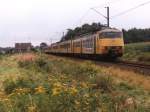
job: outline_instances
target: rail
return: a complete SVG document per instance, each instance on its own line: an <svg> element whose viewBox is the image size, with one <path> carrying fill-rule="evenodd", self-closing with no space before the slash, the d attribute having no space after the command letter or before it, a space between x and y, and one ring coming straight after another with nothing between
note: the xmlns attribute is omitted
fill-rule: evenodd
<svg viewBox="0 0 150 112"><path fill-rule="evenodd" d="M135 67L139 68L148 69L150 70L150 65L148 64L139 63L135 62L123 61L118 61L115 63L122 65Z"/></svg>

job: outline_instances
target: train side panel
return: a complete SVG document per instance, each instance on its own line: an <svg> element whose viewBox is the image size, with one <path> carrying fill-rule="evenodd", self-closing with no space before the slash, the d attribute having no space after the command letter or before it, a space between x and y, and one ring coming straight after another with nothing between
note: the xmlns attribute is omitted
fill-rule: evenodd
<svg viewBox="0 0 150 112"><path fill-rule="evenodd" d="M124 42L122 32L116 29L112 29L108 28L103 30L102 30L90 35L88 35L82 36L77 38L79 39L72 40L56 43L51 45L50 52L55 53L66 54L71 54L84 55L93 56L93 55L97 57L100 56L115 57L119 57L123 55L124 47Z"/></svg>
<svg viewBox="0 0 150 112"><path fill-rule="evenodd" d="M95 52L95 44L93 35L90 37L82 39L82 53L85 54L94 54Z"/></svg>
<svg viewBox="0 0 150 112"><path fill-rule="evenodd" d="M72 53L75 54L81 54L82 52L82 48L81 44L82 46L81 39L75 39L77 40L73 40L73 46L72 44L73 48Z"/></svg>

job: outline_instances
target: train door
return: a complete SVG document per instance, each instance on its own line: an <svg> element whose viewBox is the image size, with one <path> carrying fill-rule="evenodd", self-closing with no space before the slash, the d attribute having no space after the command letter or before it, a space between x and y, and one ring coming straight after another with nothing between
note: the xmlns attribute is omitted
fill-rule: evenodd
<svg viewBox="0 0 150 112"><path fill-rule="evenodd" d="M81 38L80 43L81 53L82 55L82 49L83 51L82 47L83 43L82 44L82 40Z"/></svg>
<svg viewBox="0 0 150 112"><path fill-rule="evenodd" d="M74 45L74 40L72 40L72 52L74 55L74 48L75 50Z"/></svg>
<svg viewBox="0 0 150 112"><path fill-rule="evenodd" d="M71 38L71 53L73 53L73 40Z"/></svg>
<svg viewBox="0 0 150 112"><path fill-rule="evenodd" d="M96 44L97 46L96 39L96 35L94 35L94 54L96 54Z"/></svg>
<svg viewBox="0 0 150 112"><path fill-rule="evenodd" d="M96 54L99 54L99 46L100 48L99 43L99 36L100 35L96 34L96 46L95 44L96 50Z"/></svg>

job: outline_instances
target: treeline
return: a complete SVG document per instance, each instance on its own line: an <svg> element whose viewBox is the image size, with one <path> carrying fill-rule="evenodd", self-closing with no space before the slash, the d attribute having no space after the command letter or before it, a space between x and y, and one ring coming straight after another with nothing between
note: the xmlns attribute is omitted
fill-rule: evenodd
<svg viewBox="0 0 150 112"><path fill-rule="evenodd" d="M85 24L80 27L76 27L75 29L68 29L67 33L62 37L61 41L70 40L68 39L73 39L77 38L77 37L82 35L87 34L93 33L102 29L102 27L104 27L106 26L100 23L92 23L91 25L89 24Z"/></svg>
<svg viewBox="0 0 150 112"><path fill-rule="evenodd" d="M124 39L125 43L129 43L144 42L150 42L150 28L148 29L138 29L134 28L132 29L126 30L124 29L122 30L124 35Z"/></svg>
<svg viewBox="0 0 150 112"><path fill-rule="evenodd" d="M87 34L93 33L100 30L104 27L106 27L106 26L100 23L92 23L91 25L89 24L85 24L80 27L76 27L75 29L68 29L67 33L62 37L61 41L70 40L70 39L74 39L82 35ZM148 29L138 29L135 28L127 30L124 29L122 30L124 35L124 39L125 43L131 43L142 42L146 42L150 41L150 28Z"/></svg>

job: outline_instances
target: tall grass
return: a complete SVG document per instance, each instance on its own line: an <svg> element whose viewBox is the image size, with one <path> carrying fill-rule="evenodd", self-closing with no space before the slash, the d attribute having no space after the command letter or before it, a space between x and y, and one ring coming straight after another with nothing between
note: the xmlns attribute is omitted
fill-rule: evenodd
<svg viewBox="0 0 150 112"><path fill-rule="evenodd" d="M141 63L141 61L146 63L150 63L150 43L149 42L147 43L142 43L128 44L125 46L125 50L124 54L123 59L128 60L136 61L140 61Z"/></svg>
<svg viewBox="0 0 150 112"><path fill-rule="evenodd" d="M72 61L67 60L62 58L58 58L51 56L51 58L43 55L39 56L33 60L18 60L18 70L20 71L20 75L15 81L9 78L3 82L4 93L0 97L0 111L7 112L66 112L101 112L99 111L106 112L134 112L132 111L141 112L149 112L148 108L144 105L136 103L136 99L125 91L132 90L127 85L123 84L117 85L112 77L103 72L98 68L91 62L86 62L80 63ZM126 101L131 100L131 105Z"/></svg>

